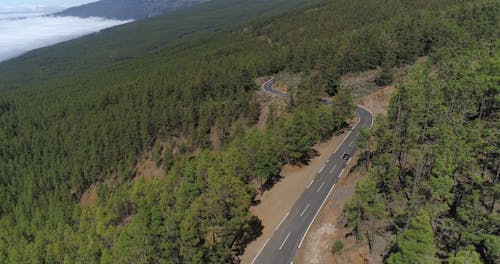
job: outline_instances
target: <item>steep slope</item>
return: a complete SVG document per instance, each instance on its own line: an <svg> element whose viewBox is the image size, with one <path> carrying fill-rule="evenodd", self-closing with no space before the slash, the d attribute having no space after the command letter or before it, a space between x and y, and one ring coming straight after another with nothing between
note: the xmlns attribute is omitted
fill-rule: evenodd
<svg viewBox="0 0 500 264"><path fill-rule="evenodd" d="M247 211L257 190L262 191L277 177L281 164L307 161L309 146L339 130L352 113L344 106L351 101L348 92L336 87L337 77L346 72L382 66L389 68L453 43L467 45L487 36L497 36L498 1L441 1L331 0L312 7L302 8L180 43L167 43L149 52L137 43L160 43L164 36L157 37L146 25L162 17L143 21L101 33L107 37L93 36L32 53L3 65L0 86L11 88L0 92L0 263L162 263L220 263L235 262L247 243L259 234L259 222ZM255 96L255 78L286 70L309 73L309 79L301 84L287 114L279 117L274 113L269 116L265 133L253 128L260 111ZM255 1L253 6L240 1L238 17L230 12L238 7L217 10L228 15L221 23L220 17L204 18L214 25L246 20L256 12L270 6L282 11L290 1ZM167 172L149 181L135 180L137 163L147 155ZM316 95L338 89L332 108L318 106ZM84 208L78 203L88 189L98 189L96 203ZM112 36L134 40L117 45ZM123 59L108 59L110 55L131 57ZM194 7L210 6L215 1ZM81 47L73 52L67 47ZM216 140L220 143L216 148L212 142ZM159 23L158 28L169 25Z"/></svg>
<svg viewBox="0 0 500 264"><path fill-rule="evenodd" d="M498 103L500 89L498 85L500 65L499 41L488 38L478 40L472 45L450 45L431 54L429 62L415 68L404 82L399 84L395 95L390 105L388 116L379 120L379 124L371 135L367 133L363 158L359 164L367 168L366 177L357 187L354 196L345 208L348 223L360 246L368 247L373 259L384 258L389 264L406 263L497 263L500 258L500 204L498 200L500 189L499 177L500 173L500 109ZM492 12L499 12L498 7L492 7ZM492 38L498 38L498 32Z"/></svg>
<svg viewBox="0 0 500 264"><path fill-rule="evenodd" d="M94 17L100 17L112 19L127 20L132 19L137 20L168 13L180 9L192 6L210 0L103 0L67 9L53 15L61 16Z"/></svg>

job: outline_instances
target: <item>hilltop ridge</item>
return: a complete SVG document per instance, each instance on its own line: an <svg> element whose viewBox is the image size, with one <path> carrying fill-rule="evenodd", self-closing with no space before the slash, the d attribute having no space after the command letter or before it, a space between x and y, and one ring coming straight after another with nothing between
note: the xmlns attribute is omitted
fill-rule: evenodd
<svg viewBox="0 0 500 264"><path fill-rule="evenodd" d="M61 12L54 14L57 16L63 16L92 17L100 17L112 19L126 20L131 19L138 20L167 13L198 4L209 1L210 0L103 0L91 3L69 8Z"/></svg>

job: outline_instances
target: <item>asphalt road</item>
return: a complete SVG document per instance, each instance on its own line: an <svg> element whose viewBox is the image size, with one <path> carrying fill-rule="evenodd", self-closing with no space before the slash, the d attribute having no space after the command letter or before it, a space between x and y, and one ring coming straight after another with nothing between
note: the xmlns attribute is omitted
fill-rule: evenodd
<svg viewBox="0 0 500 264"><path fill-rule="evenodd" d="M334 188L337 181L341 176L349 161L342 158L344 154L353 155L356 150L356 140L360 128L365 128L370 129L373 125L373 116L368 110L358 105L356 113L359 117L359 121L351 130L345 139L320 170L314 180L309 184L304 192L285 216L270 238L253 259L252 264L271 264L292 263L297 251L302 245L304 238L315 219L321 208ZM262 86L263 91L274 94L281 97L287 97L288 94L273 90L272 79ZM328 103L328 100L322 99L323 102Z"/></svg>

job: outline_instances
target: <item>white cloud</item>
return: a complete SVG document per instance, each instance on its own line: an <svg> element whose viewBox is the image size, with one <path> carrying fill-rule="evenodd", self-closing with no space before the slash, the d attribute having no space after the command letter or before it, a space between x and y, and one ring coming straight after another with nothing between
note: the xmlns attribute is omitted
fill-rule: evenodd
<svg viewBox="0 0 500 264"><path fill-rule="evenodd" d="M0 14L0 62L20 55L30 50L54 44L98 31L102 29L125 23L130 21L108 20L109 19L96 18L59 17L24 14Z"/></svg>

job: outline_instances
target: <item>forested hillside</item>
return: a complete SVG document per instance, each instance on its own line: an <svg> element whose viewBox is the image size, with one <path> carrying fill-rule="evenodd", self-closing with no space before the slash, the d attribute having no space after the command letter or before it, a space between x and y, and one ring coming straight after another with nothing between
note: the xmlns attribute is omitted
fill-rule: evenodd
<svg viewBox="0 0 500 264"><path fill-rule="evenodd" d="M247 242L258 233L258 222L248 210L257 191L261 191L263 184L277 176L282 164L305 161L310 146L341 128L352 114L352 101L348 91L338 86L340 76L344 73L378 67L389 77L392 66L412 62L418 57L451 45L471 45L480 39L497 36L499 2L491 0L471 1L440 1L332 0L276 16L264 18L205 37L158 48L151 53L135 51L134 58L121 61L104 61L102 66L79 64L69 55L58 57L57 52L72 54L66 47L92 41L93 36L40 51L46 54L36 59L50 70L38 72L36 65L23 71L33 53L14 61L14 71L1 67L0 71L13 72L13 76L1 77L0 84L8 89L0 93L0 263L15 263L214 263L235 262ZM308 77L297 90L296 98L282 115L272 110L263 133L254 127L260 113L254 78L273 74L284 70L305 73ZM135 168L141 156L151 151L156 161L167 173L150 180L135 180ZM92 186L98 187L96 204L84 207L79 204L82 194ZM317 97L329 93L338 102L329 108L317 103ZM467 120L491 118L491 110L485 100L482 117L467 116ZM128 27L138 33L141 23L118 28L125 35ZM60 59L54 69L49 62L54 58Z"/></svg>
<svg viewBox="0 0 500 264"><path fill-rule="evenodd" d="M103 30L97 33L74 40L32 51L6 62L0 63L0 90L5 89L43 86L45 82L77 74L82 75L107 69L111 66L131 63L135 60L143 61L145 57L163 56L162 50L183 42L199 40L211 33L221 31L258 17L265 17L278 14L294 8L311 5L321 0L268 0L264 1L256 0L212 0L206 3L149 19L139 21Z"/></svg>
<svg viewBox="0 0 500 264"><path fill-rule="evenodd" d="M497 263L500 259L500 205L498 201L500 193L500 118L499 114L500 76L500 65L499 32L497 27L489 34L483 34L482 30L489 31L486 21L492 18L498 23L499 10L497 6L484 6L479 9L469 8L464 11L455 10L452 16L465 18L473 14L474 20L482 22L475 27L463 20L469 31L458 37L456 42L432 53L429 61L412 72L406 81L398 85L396 94L392 100L387 118L379 117L377 128L370 133L366 132L361 145L365 151L360 165L368 167L367 178L357 186L355 195L345 208L349 224L353 229L359 243L368 245L371 252L376 254L381 253L385 263Z"/></svg>

